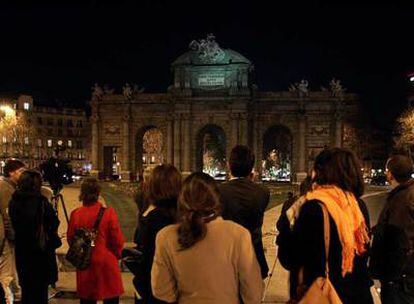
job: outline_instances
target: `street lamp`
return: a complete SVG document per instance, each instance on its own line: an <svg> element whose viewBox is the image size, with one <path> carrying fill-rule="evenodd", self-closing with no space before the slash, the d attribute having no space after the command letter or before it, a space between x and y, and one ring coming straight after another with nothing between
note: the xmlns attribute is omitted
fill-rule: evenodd
<svg viewBox="0 0 414 304"><path fill-rule="evenodd" d="M1 105L0 108L1 111L5 113L6 117L15 116L16 114L15 110L10 106L8 105Z"/></svg>

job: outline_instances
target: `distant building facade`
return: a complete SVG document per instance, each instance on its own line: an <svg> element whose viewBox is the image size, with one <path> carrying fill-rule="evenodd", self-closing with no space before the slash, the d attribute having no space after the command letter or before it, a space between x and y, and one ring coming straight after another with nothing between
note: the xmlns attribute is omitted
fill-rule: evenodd
<svg viewBox="0 0 414 304"><path fill-rule="evenodd" d="M329 89L311 91L307 81L303 80L291 86L288 91L270 92L260 91L252 81L253 64L241 54L229 49L221 49L212 35L205 40L193 41L190 45L191 49L173 62L171 67L174 74L174 81L165 93L145 93L127 84L121 94L103 91L97 84L94 88L91 101L92 112L91 121L92 139L91 156L93 172L106 177L116 174L127 180L141 175L145 168L163 162L172 163L184 173L203 170L221 178L225 169L225 163L231 149L235 144L245 144L252 148L256 156L256 171L262 180L301 180L309 171L317 154L325 147L346 145L353 138L344 136L344 128L355 124L359 118L358 96L354 94L346 93L339 81L332 79ZM155 144L147 139L148 131L157 135L162 143Z"/></svg>
<svg viewBox="0 0 414 304"><path fill-rule="evenodd" d="M91 166L90 161L90 147L91 139L89 119L88 120L84 109L46 107L35 105L31 96L27 95L21 95L16 99L5 99L3 106L12 107L18 117L25 118L18 123L24 123L32 130L23 136L22 147L18 148L18 144L13 135L2 134L2 138L0 138L1 148L0 153L2 159L4 160L10 157L16 157L21 159L27 163L30 167L36 167L43 162L52 156L57 147L65 147L64 151L60 152L58 156L70 160L73 168L76 172L81 173L90 170ZM24 132L24 129L18 132Z"/></svg>

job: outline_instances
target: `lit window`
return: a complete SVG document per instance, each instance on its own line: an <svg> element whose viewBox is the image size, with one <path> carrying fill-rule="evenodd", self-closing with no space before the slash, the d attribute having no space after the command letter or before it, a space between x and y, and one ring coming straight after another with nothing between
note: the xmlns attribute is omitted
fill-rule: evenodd
<svg viewBox="0 0 414 304"><path fill-rule="evenodd" d="M71 149L72 145L72 140L68 140L68 147L70 147Z"/></svg>
<svg viewBox="0 0 414 304"><path fill-rule="evenodd" d="M24 140L25 145L29 145L29 138L27 137L25 137Z"/></svg>
<svg viewBox="0 0 414 304"><path fill-rule="evenodd" d="M58 140L57 144L60 146L62 146L63 142L62 140Z"/></svg>
<svg viewBox="0 0 414 304"><path fill-rule="evenodd" d="M3 143L7 143L7 138L4 136L3 135L2 141Z"/></svg>
<svg viewBox="0 0 414 304"><path fill-rule="evenodd" d="M46 141L48 142L47 143L48 147L52 147L52 140L50 139Z"/></svg>
<svg viewBox="0 0 414 304"><path fill-rule="evenodd" d="M24 104L24 110L29 110L30 108L30 103L26 102Z"/></svg>

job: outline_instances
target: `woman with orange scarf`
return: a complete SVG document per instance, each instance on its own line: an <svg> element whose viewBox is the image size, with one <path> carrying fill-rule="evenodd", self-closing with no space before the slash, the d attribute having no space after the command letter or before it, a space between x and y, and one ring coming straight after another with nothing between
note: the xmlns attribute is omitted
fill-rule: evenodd
<svg viewBox="0 0 414 304"><path fill-rule="evenodd" d="M293 231L294 251L292 255L297 268L303 270L303 282L305 286L310 286L317 277L325 276L325 255L322 205L326 209L329 215L330 227L330 241L328 262L329 268L329 277L340 298L344 304L350 303L355 304L361 303L368 304L373 303L370 291L371 282L367 269L367 256L369 220L368 212L364 203L359 198L363 193L364 186L358 161L351 151L339 148L333 148L322 151L316 158L312 175L313 185L312 190L305 195L305 199L294 204L287 213L290 223L294 222Z"/></svg>

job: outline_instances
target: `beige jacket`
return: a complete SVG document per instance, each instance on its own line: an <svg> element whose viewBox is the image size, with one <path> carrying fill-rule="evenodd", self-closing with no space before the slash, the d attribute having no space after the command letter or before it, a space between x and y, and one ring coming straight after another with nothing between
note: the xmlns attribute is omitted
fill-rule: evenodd
<svg viewBox="0 0 414 304"><path fill-rule="evenodd" d="M13 194L15 191L15 185L13 182L6 178L1 178L0 181L0 212L4 222L5 236L10 240L14 240L14 233L8 212L9 203Z"/></svg>
<svg viewBox="0 0 414 304"><path fill-rule="evenodd" d="M257 261L248 230L233 222L224 220L220 217L207 224L207 234L205 238L186 250L180 250L177 233L177 225L171 225L164 228L157 234L156 243L156 249L151 276L153 293L155 297L168 302L177 302L181 304L202 304L219 304L223 303L230 304L239 304L239 294L245 304L260 304L263 291L263 284L259 265Z"/></svg>

